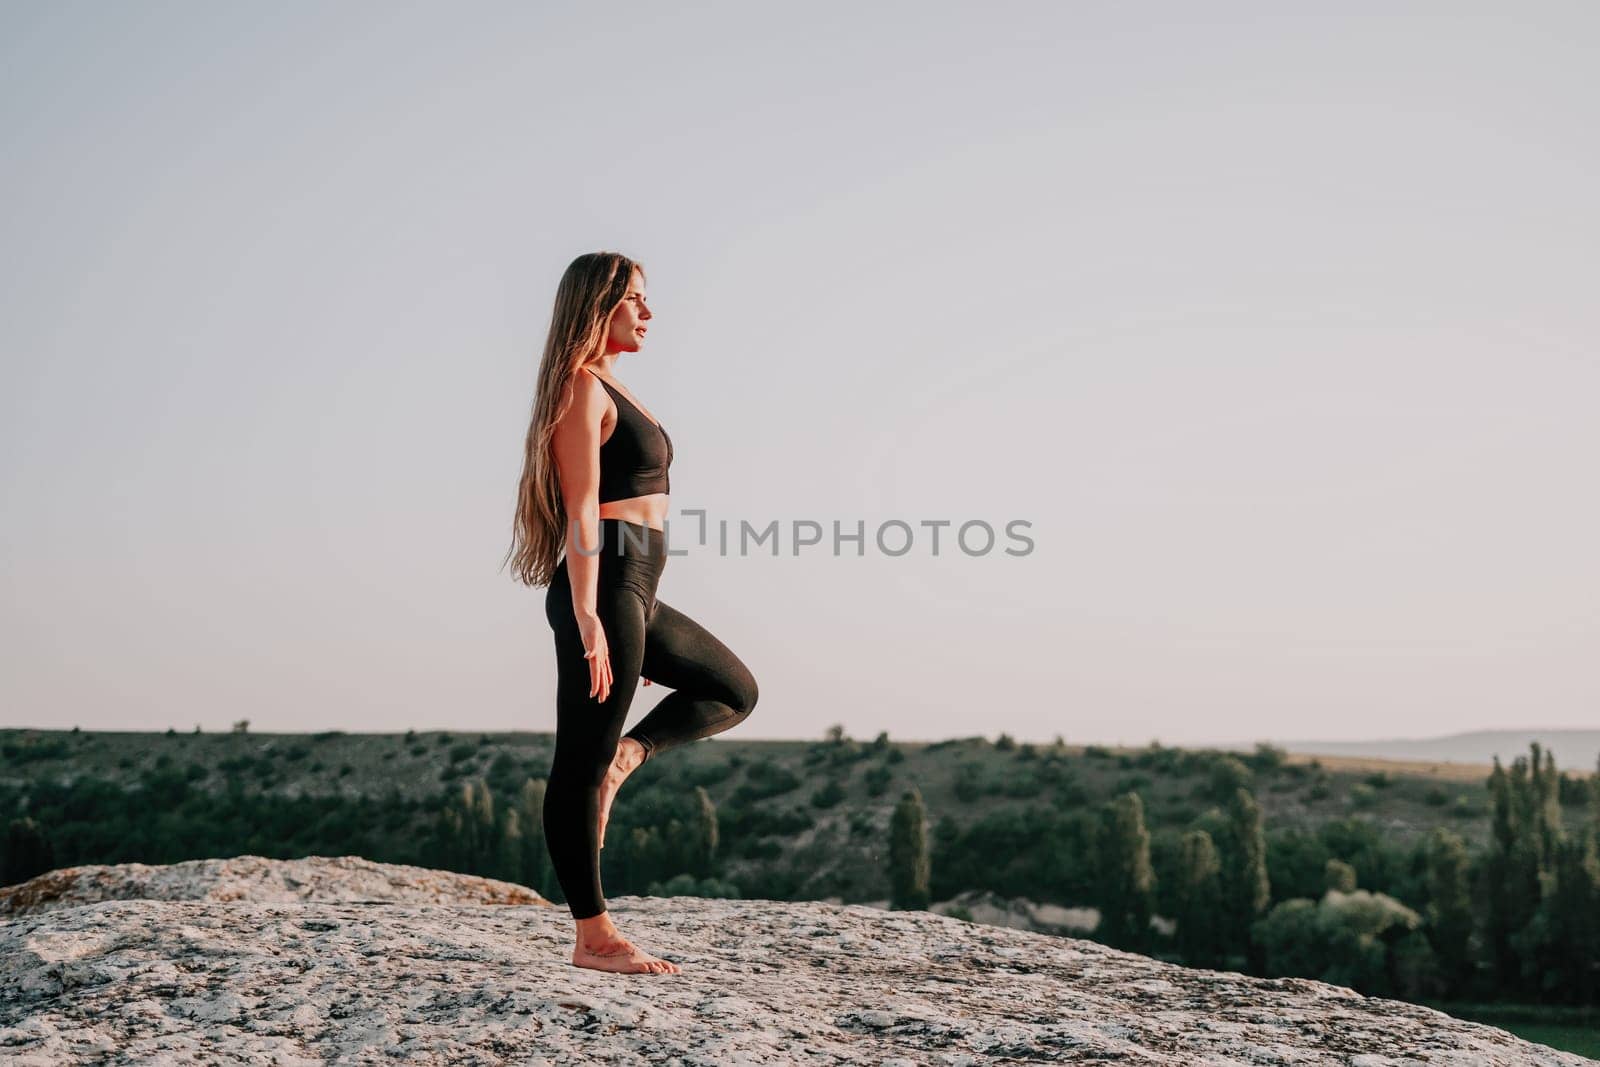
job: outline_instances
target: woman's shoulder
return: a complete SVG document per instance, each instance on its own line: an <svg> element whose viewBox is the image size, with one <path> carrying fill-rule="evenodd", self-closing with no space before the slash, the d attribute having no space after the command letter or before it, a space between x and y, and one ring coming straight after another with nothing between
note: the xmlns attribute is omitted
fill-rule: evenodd
<svg viewBox="0 0 1600 1067"><path fill-rule="evenodd" d="M581 367L572 376L570 383L572 394L576 400L589 406L604 406L609 403L609 398L605 385L599 376L586 368Z"/></svg>
<svg viewBox="0 0 1600 1067"><path fill-rule="evenodd" d="M597 415L603 417L611 401L598 377L585 369L581 368L569 378L566 388L572 402L566 406L562 422L569 418L591 418Z"/></svg>

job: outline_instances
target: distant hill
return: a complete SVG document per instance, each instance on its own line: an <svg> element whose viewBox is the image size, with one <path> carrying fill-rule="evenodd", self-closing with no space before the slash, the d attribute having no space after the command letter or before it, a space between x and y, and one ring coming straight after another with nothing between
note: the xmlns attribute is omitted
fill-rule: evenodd
<svg viewBox="0 0 1600 1067"><path fill-rule="evenodd" d="M1600 751L1600 730L1556 729L1542 730L1512 729L1468 732L1441 737L1363 741L1319 741L1289 740L1273 742L1290 752L1318 755L1341 755L1412 761L1433 761L1490 764L1496 755L1506 764L1519 755L1527 755L1531 741L1536 741L1554 754L1558 770L1594 772Z"/></svg>

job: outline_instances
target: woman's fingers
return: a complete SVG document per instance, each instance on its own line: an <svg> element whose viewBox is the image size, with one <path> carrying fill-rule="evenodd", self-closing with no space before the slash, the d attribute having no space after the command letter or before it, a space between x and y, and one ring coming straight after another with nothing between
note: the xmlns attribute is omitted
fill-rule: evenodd
<svg viewBox="0 0 1600 1067"><path fill-rule="evenodd" d="M585 653L585 658L590 660L591 683L590 697L603 703L610 688L610 670L608 649L597 643L597 648Z"/></svg>

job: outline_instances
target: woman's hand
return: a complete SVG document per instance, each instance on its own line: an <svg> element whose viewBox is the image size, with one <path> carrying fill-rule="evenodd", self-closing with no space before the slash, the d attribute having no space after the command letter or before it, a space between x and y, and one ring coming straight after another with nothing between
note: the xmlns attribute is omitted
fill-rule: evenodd
<svg viewBox="0 0 1600 1067"><path fill-rule="evenodd" d="M607 699L613 680L609 656L609 649L603 626L598 615L581 617L578 621L586 659L590 660L591 684L590 696L603 703Z"/></svg>

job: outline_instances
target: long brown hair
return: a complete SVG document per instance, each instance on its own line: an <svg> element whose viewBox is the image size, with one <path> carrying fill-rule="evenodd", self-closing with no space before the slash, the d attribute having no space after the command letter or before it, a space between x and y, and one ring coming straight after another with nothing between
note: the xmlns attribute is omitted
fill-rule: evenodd
<svg viewBox="0 0 1600 1067"><path fill-rule="evenodd" d="M597 252L580 255L567 267L558 285L550 326L538 374L513 524L512 543L505 559L512 561L512 577L530 586L546 586L551 581L565 543L567 519L551 443L555 426L573 402L568 384L583 365L602 354L611 315L625 297L634 270L644 273L641 264L617 252Z"/></svg>

